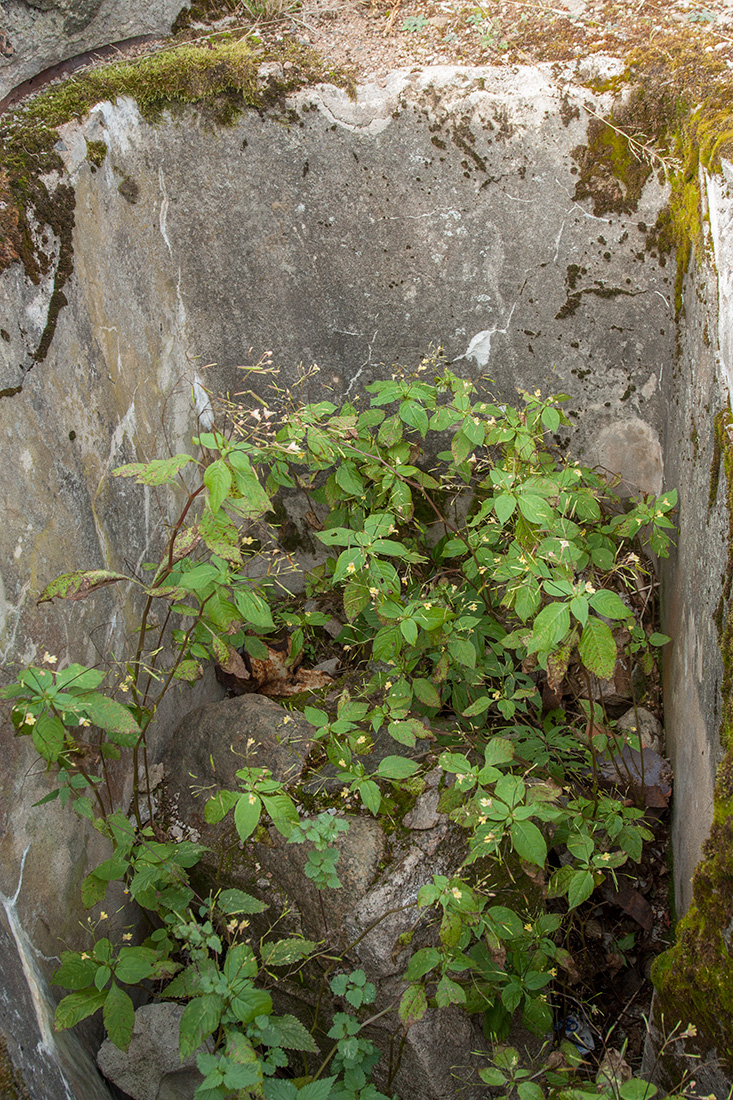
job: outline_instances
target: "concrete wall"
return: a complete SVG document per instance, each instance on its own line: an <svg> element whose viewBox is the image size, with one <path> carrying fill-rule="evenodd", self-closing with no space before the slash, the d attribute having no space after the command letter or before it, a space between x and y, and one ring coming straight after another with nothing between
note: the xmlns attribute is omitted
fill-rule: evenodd
<svg viewBox="0 0 733 1100"><path fill-rule="evenodd" d="M670 742L678 778L676 879L680 904L687 905L689 877L709 820L717 748L715 632L710 625L727 520L707 506L711 419L723 398L715 349L717 284L702 271L687 287L685 324L676 347L673 263L662 266L646 252L640 223L653 224L666 195L652 176L635 213L594 215L591 202L574 200L578 168L572 152L585 141L587 94L536 66L522 70L443 70L395 74L351 100L328 86L299 94L281 111L247 115L231 129L218 129L192 108L153 127L143 122L131 100L99 105L83 125L66 128L61 149L75 193L74 270L47 358L33 360L49 307L53 274L34 287L16 266L0 279L0 389L20 390L0 402L0 464L6 472L6 522L0 531L0 640L5 664L32 660L46 647L64 660L104 657L135 623L115 593L67 609L33 605L38 592L58 573L77 566L137 564L159 544L163 519L155 495L107 477L120 462L164 454L163 423L173 449L184 448L195 429L204 391L242 388L237 368L271 348L287 382L295 381L297 362L319 362L320 382L305 397L353 395L397 362L413 364L434 344L442 344L454 366L511 400L517 387L572 394L573 449L587 460L611 466L648 491L679 484L684 529L676 556L666 569L666 616L676 640L668 664ZM6 727L1 735L10 773L0 835L0 890L13 897L22 853L28 849L24 885L15 905L21 928L48 959L76 935L78 885L96 842L63 816L29 808L46 786L43 777L29 771L31 757ZM105 141L108 155L95 173L86 158L88 140ZM60 863L47 875L50 853Z"/></svg>

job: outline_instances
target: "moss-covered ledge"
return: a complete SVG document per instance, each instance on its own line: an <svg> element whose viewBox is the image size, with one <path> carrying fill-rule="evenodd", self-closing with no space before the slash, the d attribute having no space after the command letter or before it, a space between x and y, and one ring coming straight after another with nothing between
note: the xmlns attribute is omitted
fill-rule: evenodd
<svg viewBox="0 0 733 1100"><path fill-rule="evenodd" d="M22 262L27 278L36 285L53 270L54 284L44 332L25 369L45 359L56 329L58 314L67 301L63 288L73 271L74 189L63 183L55 185L50 181L63 179L63 163L56 148L61 125L84 118L95 104L123 96L134 98L144 118L152 123L162 118L164 111L194 105L208 114L213 125L232 125L245 109L261 110L282 105L289 92L324 81L351 89L351 77L327 63L316 51L290 40L265 48L258 38L244 34L240 37L225 36L223 40L173 46L143 58L89 69L44 92L0 118L0 272L14 263ZM91 142L86 153L94 171L105 157L101 142ZM48 238L46 227L52 232L56 245Z"/></svg>

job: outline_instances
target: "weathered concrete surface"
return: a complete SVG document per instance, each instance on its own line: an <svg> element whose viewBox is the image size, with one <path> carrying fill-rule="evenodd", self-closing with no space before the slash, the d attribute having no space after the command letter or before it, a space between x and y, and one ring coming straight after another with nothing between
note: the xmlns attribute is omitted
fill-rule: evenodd
<svg viewBox="0 0 733 1100"><path fill-rule="evenodd" d="M154 0L144 5L135 0L3 0L0 10L0 30L5 38L0 43L0 101L12 90L42 71L67 59L105 45L145 35L165 35L170 31L172 24L182 7L189 6L178 0Z"/></svg>
<svg viewBox="0 0 733 1100"><path fill-rule="evenodd" d="M394 74L381 86L361 89L355 105L340 91L327 87L300 94L282 111L247 115L230 129L218 129L193 109L154 126L144 123L131 100L99 105L83 125L66 128L61 149L75 193L74 268L48 356L40 363L32 358L47 319L53 274L34 287L16 266L2 276L0 296L0 389L22 389L1 402L0 462L6 475L6 521L0 533L0 646L5 663L28 662L47 648L61 658L94 661L117 647L136 616L115 591L74 606L74 614L33 602L47 581L72 566L137 566L159 546L168 512L152 492L107 476L120 462L164 454L163 422L171 449L183 449L208 406L201 382L214 391L249 387L236 368L272 348L287 384L295 383L297 362L319 362L321 384L307 387L305 398L352 396L399 361L414 365L432 344L442 343L457 372L467 372L510 400L518 387L571 393L575 449L591 458L600 438L607 454L622 453L630 430L649 443L633 460L660 478L659 439L667 415L659 384L674 356L673 273L645 255L637 222L653 223L665 195L652 180L635 215L593 216L588 202L576 202L573 149L585 139L585 120L570 109L589 97L534 67L520 70L442 70ZM2 747L12 768L2 817L0 889L12 893L21 854L31 842L27 874L37 869L21 918L28 935L49 958L76 935L74 899L98 841L59 813L28 808L47 788L25 747L5 727ZM109 152L94 174L86 157L87 140L104 141ZM195 693L181 698L178 715L204 700ZM60 865L47 875L50 853Z"/></svg>
<svg viewBox="0 0 733 1100"><path fill-rule="evenodd" d="M720 693L722 669L715 618L726 570L728 526L725 474L722 469L716 499L711 500L712 467L715 463L714 418L727 404L730 380L733 376L733 320L730 307L730 275L727 265L733 238L728 226L732 207L725 184L731 169L726 165L726 177L702 181L708 190L713 247L717 271L710 265L694 265L686 282L683 315L680 319L678 353L667 365L665 381L668 415L664 437L666 484L678 487L679 505L677 547L663 567L662 606L664 629L674 640L664 651L665 721L667 748L676 775L672 825L675 895L680 915L688 909L692 896L692 875L712 821L715 772L724 752L720 740Z"/></svg>

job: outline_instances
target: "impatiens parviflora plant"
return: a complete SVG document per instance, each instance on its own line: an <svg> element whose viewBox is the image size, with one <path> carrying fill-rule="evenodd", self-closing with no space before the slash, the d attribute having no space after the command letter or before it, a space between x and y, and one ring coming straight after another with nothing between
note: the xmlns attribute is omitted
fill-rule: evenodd
<svg viewBox="0 0 733 1100"><path fill-rule="evenodd" d="M477 397L474 385L433 362L369 387L369 406L317 404L229 411L236 430L205 432L194 441L198 452L119 468L114 474L182 496L159 559L133 577L111 570L77 570L52 581L40 598L77 601L111 585L129 584L140 613L137 643L111 669L53 668L53 658L26 670L1 694L12 702L15 731L29 736L58 783L41 802L59 798L108 836L114 854L84 880L84 905L100 904L111 881L122 880L134 900L164 924L141 945L114 947L103 937L89 953L66 953L57 978L73 991L59 1006L58 1026L70 1026L101 1007L112 1040L125 1047L133 1021L124 982L150 986L176 973L163 995L188 1000L181 1047L192 1051L207 1036L217 1036L216 1053L205 1056L203 1100L245 1090L277 1100L302 1092L306 1100L360 1095L369 1075L342 1058L334 1078L307 1076L296 1085L273 1078L286 1045L267 1041L271 1005L254 984L258 965L230 933L238 914L262 903L225 889L219 899L196 899L186 873L201 856L201 846L156 840L147 773L146 732L166 692L198 678L207 659L245 680L250 658L266 658L264 639L283 623L293 626L291 661L324 616L278 605L277 573L288 563L271 501L280 494L303 494L326 559L308 578L310 597L340 593L347 623L338 641L356 658L370 657L370 677L359 700L343 691L335 715L326 704L304 709L347 795L376 816L394 813L396 794L420 795L425 767L440 767L444 776L441 808L469 831L468 855L460 873L426 882L418 898L418 922L438 913L438 941L411 953L397 1015L403 1031L423 1015L430 1001L483 1013L487 1035L504 1035L516 1009L536 1031L550 1026L547 990L568 956L560 944L561 915L492 903L490 867L514 861L546 871L550 849L563 850L564 863L548 877L549 897L566 898L569 918L600 882L628 859L638 860L648 832L642 812L599 790L597 756L618 748L612 731L597 733L593 683L610 679L620 656L650 673L664 636L649 631L638 592L649 572L644 550L667 554L675 492L619 506L603 477L560 456L550 440L567 422L559 398L524 393L522 409ZM265 769L242 768L237 775L241 790L218 792L205 809L211 823L231 812L243 844L265 820L290 841L312 844L306 871L319 888L339 888L337 834L347 821L330 815L301 819L294 796ZM558 691L572 672L586 690L586 705L542 715L538 683ZM134 794L130 820L114 805L106 765L129 752ZM370 765L372 739L385 727L397 751ZM449 715L446 751L433 753L433 726ZM190 956L196 936L202 953L181 977L182 950ZM363 1025L355 1021L337 1038L348 1045ZM298 964L317 947L304 941Z"/></svg>

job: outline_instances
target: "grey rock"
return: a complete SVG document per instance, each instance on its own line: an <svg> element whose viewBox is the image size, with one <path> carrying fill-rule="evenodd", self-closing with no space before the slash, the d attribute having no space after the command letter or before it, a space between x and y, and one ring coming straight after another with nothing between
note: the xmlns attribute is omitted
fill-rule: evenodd
<svg viewBox="0 0 733 1100"><path fill-rule="evenodd" d="M431 829L439 823L441 815L437 814L437 809L440 796L440 791L431 788L420 795L414 807L403 817L403 825L409 829L418 830L424 830Z"/></svg>
<svg viewBox="0 0 733 1100"><path fill-rule="evenodd" d="M173 734L163 758L169 797L176 800L180 819L200 830L204 825L203 816L206 799L220 788L237 790L239 786L235 771L244 767L268 767L275 778L283 782L293 782L299 778L312 742L313 727L296 713L291 713L264 696L249 694L203 706L187 715Z"/></svg>
<svg viewBox="0 0 733 1100"><path fill-rule="evenodd" d="M203 1078L196 1066L196 1053L181 1061L179 1054L179 1024L185 1008L170 1001L141 1007L136 1010L133 1035L127 1051L123 1051L106 1039L98 1053L97 1062L104 1075L134 1100L191 1100Z"/></svg>
<svg viewBox="0 0 733 1100"><path fill-rule="evenodd" d="M0 60L0 99L4 98L12 89L46 69L66 60L107 45L143 35L167 35L182 5L179 0L155 0L143 5L133 0L5 0L2 6L3 18L2 30L13 45L13 53Z"/></svg>
<svg viewBox="0 0 733 1100"><path fill-rule="evenodd" d="M633 732L638 735L642 746L651 749L655 752L661 754L664 748L663 726L653 713L642 707L637 707L636 712L631 708L617 720L616 726L621 731Z"/></svg>

